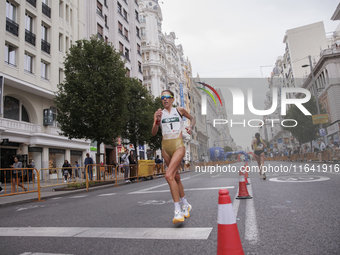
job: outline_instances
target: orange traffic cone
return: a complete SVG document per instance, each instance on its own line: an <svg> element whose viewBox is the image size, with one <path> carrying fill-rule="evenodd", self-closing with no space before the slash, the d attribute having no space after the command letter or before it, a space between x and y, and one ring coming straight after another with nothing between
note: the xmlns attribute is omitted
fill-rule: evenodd
<svg viewBox="0 0 340 255"><path fill-rule="evenodd" d="M228 254L239 255L244 255L241 241L232 206L230 197L228 189L219 189L218 212L218 227L217 250L217 255L224 255Z"/></svg>
<svg viewBox="0 0 340 255"><path fill-rule="evenodd" d="M245 179L246 179L243 174L242 170L240 170L239 173L239 193L237 197L235 198L238 199L250 199L252 198L249 194L247 190Z"/></svg>

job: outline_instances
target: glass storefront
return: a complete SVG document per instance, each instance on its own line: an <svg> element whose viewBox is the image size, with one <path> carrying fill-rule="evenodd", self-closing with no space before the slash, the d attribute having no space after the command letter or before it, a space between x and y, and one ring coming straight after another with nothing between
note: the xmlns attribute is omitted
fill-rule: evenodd
<svg viewBox="0 0 340 255"><path fill-rule="evenodd" d="M54 168L60 168L63 166L65 158L65 150L63 149L58 149L50 148L49 151L49 165L50 171L49 169L50 179L62 178L62 174L61 171L58 171Z"/></svg>

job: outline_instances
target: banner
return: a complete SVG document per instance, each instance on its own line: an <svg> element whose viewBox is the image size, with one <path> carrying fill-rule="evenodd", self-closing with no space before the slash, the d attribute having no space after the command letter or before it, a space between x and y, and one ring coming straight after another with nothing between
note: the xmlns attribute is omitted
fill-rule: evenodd
<svg viewBox="0 0 340 255"><path fill-rule="evenodd" d="M180 106L184 108L185 108L184 101L184 94L183 87L183 83L179 83L180 93ZM183 121L187 120L185 119L187 118L183 117Z"/></svg>

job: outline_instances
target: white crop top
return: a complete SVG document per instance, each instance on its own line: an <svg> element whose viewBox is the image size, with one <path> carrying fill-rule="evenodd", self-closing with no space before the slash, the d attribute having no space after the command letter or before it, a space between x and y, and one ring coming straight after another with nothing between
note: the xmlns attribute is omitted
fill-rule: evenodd
<svg viewBox="0 0 340 255"><path fill-rule="evenodd" d="M178 138L182 132L183 128L183 121L182 117L178 111L177 108L172 107L170 113L166 110L164 109L162 114L161 121L161 126L163 138L165 140Z"/></svg>

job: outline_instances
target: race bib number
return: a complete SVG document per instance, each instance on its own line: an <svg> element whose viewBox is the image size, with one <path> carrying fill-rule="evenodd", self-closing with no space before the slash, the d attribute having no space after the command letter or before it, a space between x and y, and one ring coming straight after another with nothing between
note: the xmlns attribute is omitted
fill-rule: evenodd
<svg viewBox="0 0 340 255"><path fill-rule="evenodd" d="M258 145L257 144L257 148L262 149L263 148L263 144L262 143Z"/></svg>
<svg viewBox="0 0 340 255"><path fill-rule="evenodd" d="M162 121L162 130L163 134L179 133L181 132L181 128L180 121L179 117L174 117L170 118L164 118Z"/></svg>

